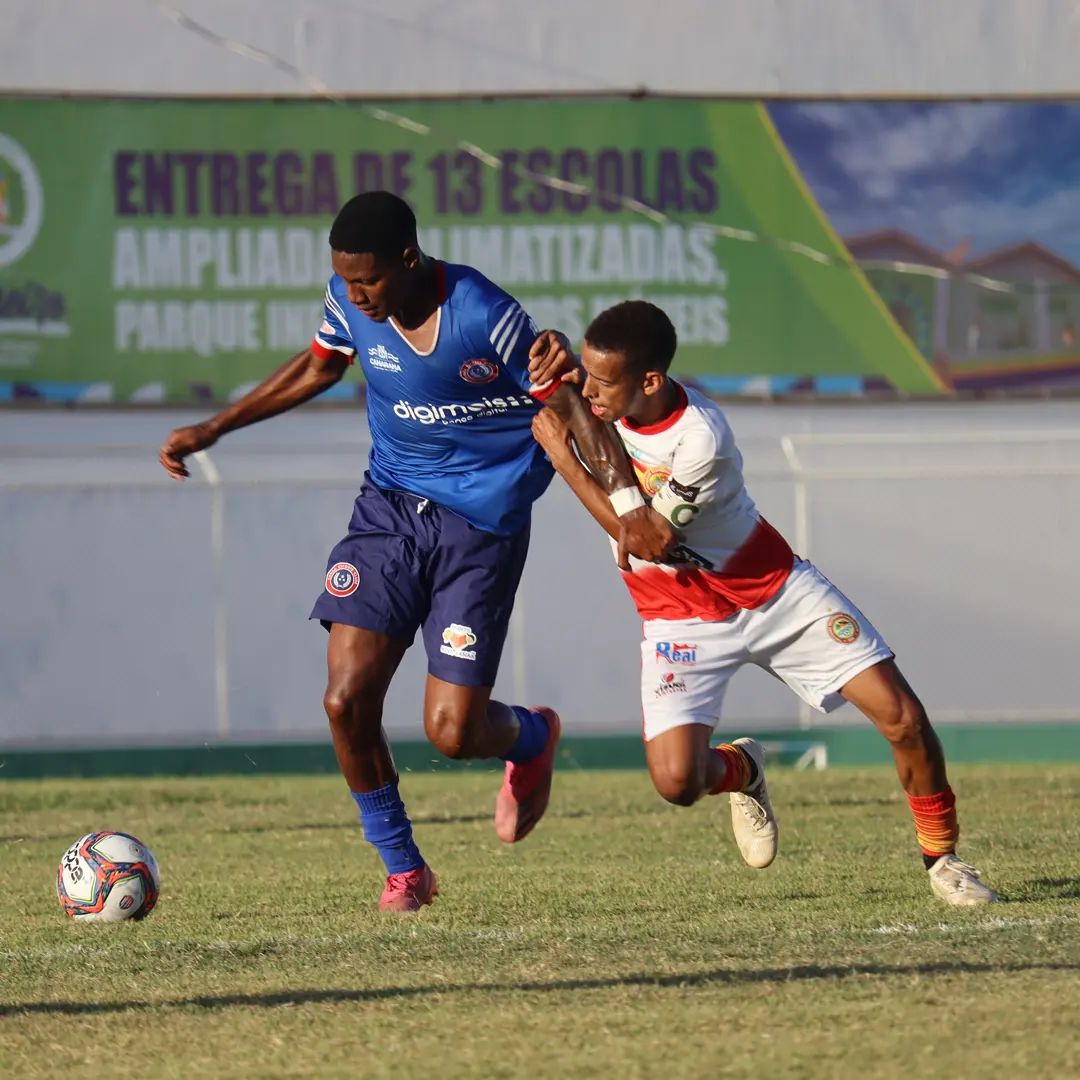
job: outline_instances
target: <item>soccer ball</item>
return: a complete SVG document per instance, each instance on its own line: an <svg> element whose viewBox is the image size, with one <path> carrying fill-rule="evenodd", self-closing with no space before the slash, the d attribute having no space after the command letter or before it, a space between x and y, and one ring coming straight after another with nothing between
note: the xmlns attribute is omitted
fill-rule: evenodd
<svg viewBox="0 0 1080 1080"><path fill-rule="evenodd" d="M152 852L135 837L122 832L100 831L85 835L64 852L57 871L57 890L60 903L66 915L81 921L111 922L143 918L154 908L159 894L160 878L157 862Z"/></svg>

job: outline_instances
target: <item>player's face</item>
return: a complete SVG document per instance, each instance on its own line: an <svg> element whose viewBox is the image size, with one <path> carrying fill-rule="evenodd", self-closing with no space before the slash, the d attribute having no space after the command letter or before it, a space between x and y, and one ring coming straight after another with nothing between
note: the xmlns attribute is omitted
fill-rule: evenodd
<svg viewBox="0 0 1080 1080"><path fill-rule="evenodd" d="M581 393L597 417L606 422L612 422L633 414L643 396L642 381L629 367L623 354L616 351L598 350L585 341L581 358L586 377Z"/></svg>
<svg viewBox="0 0 1080 1080"><path fill-rule="evenodd" d="M371 253L354 254L332 251L332 268L344 281L349 302L375 322L385 322L391 315L400 310L407 286L406 280L407 270L404 261L381 260Z"/></svg>

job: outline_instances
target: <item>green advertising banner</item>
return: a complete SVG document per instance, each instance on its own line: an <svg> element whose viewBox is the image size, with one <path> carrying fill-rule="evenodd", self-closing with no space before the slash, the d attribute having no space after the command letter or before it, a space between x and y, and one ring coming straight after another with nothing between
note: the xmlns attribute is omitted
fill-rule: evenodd
<svg viewBox="0 0 1080 1080"><path fill-rule="evenodd" d="M309 342L321 319L321 300L329 271L328 227L340 204L359 190L387 187L411 201L420 222L422 247L435 257L474 265L521 300L539 324L564 329L576 342L596 312L628 296L644 296L668 310L680 334L676 371L713 390L763 379L836 381L842 388L873 381L908 393L937 393L943 384L839 241L790 159L764 106L755 103L602 100L391 103L265 102L0 100L0 397L132 403L224 400L239 393Z"/></svg>

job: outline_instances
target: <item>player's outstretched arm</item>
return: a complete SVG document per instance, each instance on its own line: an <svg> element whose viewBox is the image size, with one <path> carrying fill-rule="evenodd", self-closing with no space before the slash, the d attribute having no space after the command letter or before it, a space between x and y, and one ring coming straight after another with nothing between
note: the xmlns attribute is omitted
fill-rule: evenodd
<svg viewBox="0 0 1080 1080"><path fill-rule="evenodd" d="M544 408L533 419L532 429L535 440L546 452L554 467L599 525L615 540L619 541L621 530L620 519L613 509L610 499L580 462L573 448L570 430L552 409Z"/></svg>
<svg viewBox="0 0 1080 1080"><path fill-rule="evenodd" d="M348 357L336 350L322 357L309 348L295 355L265 380L237 401L204 422L172 430L159 452L159 461L173 479L181 480L190 475L183 459L190 454L213 445L222 435L279 414L305 402L321 393L340 380L348 365Z"/></svg>
<svg viewBox="0 0 1080 1080"><path fill-rule="evenodd" d="M534 383L546 390L544 402L570 430L584 464L604 494L619 501L618 563L621 569L629 570L628 553L647 561L661 561L678 543L677 532L670 522L650 509L641 495L633 468L613 427L597 418L582 397L577 382L578 369L568 342L564 335L548 330L538 336L530 351L529 373ZM549 385L557 380L559 384L553 391Z"/></svg>

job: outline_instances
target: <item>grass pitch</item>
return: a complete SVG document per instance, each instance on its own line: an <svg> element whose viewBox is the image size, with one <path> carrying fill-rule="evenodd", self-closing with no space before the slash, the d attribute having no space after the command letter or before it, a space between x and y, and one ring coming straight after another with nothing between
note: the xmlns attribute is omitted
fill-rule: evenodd
<svg viewBox="0 0 1080 1080"><path fill-rule="evenodd" d="M915 848L909 815L890 770L772 771L773 796L781 822L781 855L765 872L743 867L730 835L725 798L710 799L688 810L669 807L653 793L644 773L560 773L548 817L526 842L509 849L496 841L489 819L499 778L490 772L405 776L403 786L421 848L440 876L442 896L416 918L381 915L374 909L382 878L340 779L243 777L66 782L0 781L0 1075L14 1078L121 1073L176 1077L608 1076L621 1077L1011 1077L1080 1075L1080 766L954 768L963 835L961 854L978 865L1007 902L979 910L954 910L933 898ZM72 839L100 827L132 831L155 850L165 879L159 907L143 924L76 925L63 917L54 895L55 864Z"/></svg>

